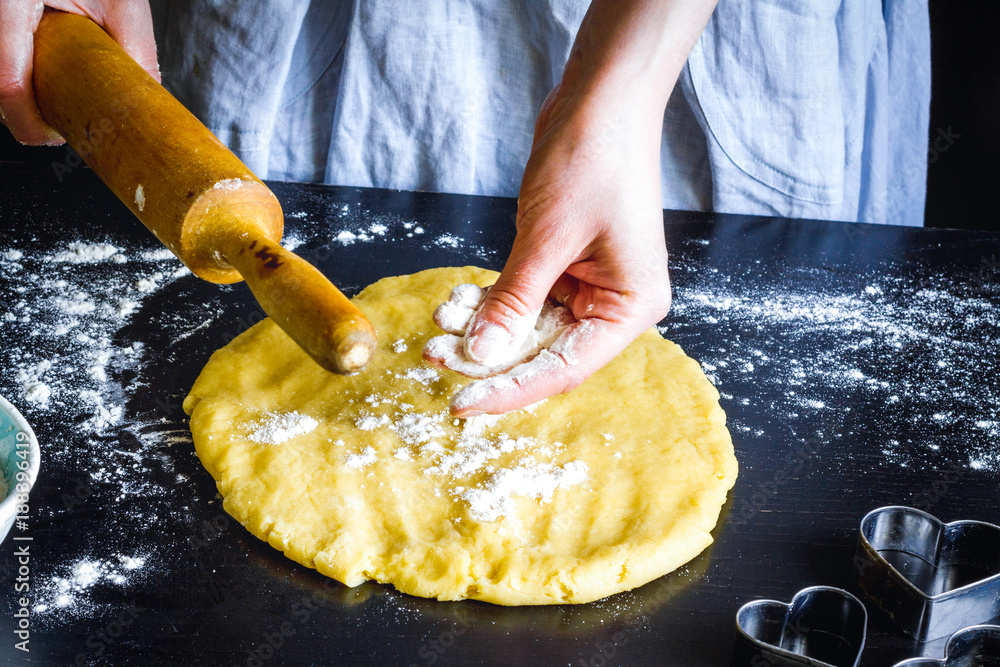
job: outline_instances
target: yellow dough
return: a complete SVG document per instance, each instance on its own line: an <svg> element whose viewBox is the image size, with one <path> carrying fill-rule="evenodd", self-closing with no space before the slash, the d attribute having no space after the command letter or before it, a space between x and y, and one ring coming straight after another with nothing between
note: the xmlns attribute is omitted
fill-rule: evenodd
<svg viewBox="0 0 1000 667"><path fill-rule="evenodd" d="M212 355L184 403L198 456L216 481L226 509L250 531L296 561L353 587L369 579L389 583L405 593L444 600L471 598L506 605L583 603L642 585L688 562L713 542L710 534L737 474L737 463L718 395L695 361L652 329L644 333L617 358L574 391L500 418L451 419L447 400L470 380L451 371L431 368L420 359L424 342L441 333L432 322L432 312L458 283L493 284L497 273L469 267L436 269L380 280L354 299L379 333L379 348L371 366L359 375L344 377L323 371L270 320L261 322Z"/></svg>

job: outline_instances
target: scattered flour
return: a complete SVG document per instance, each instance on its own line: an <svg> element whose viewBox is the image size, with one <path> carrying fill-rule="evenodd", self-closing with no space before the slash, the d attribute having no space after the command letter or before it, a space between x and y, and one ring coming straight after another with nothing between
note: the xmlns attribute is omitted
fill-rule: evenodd
<svg viewBox="0 0 1000 667"><path fill-rule="evenodd" d="M332 234L332 241L342 246L348 246L358 243L370 243L410 239L422 241L422 249L438 248L450 251L461 251L464 256L474 256L485 259L496 256L496 251L476 244L464 237L448 231L428 239L426 230L414 222L384 214L378 214L365 210L351 212L350 207L346 204L339 213L339 217L364 220L362 224L350 224Z"/></svg>
<svg viewBox="0 0 1000 667"><path fill-rule="evenodd" d="M426 367L420 367L407 370L402 376L403 378L415 381L424 385L428 385L435 380L439 379L440 375L438 371L432 368Z"/></svg>
<svg viewBox="0 0 1000 667"><path fill-rule="evenodd" d="M303 244L304 240L297 236L291 235L283 237L281 244L286 250L293 251Z"/></svg>
<svg viewBox="0 0 1000 667"><path fill-rule="evenodd" d="M334 238L335 240L343 245L350 245L358 240L358 236L355 234L347 230L343 230L337 234Z"/></svg>
<svg viewBox="0 0 1000 667"><path fill-rule="evenodd" d="M58 253L51 257L52 262L63 262L73 264L95 263L110 259L118 263L124 263L125 257L119 254L119 248L109 244L86 244L77 242L69 244L68 249Z"/></svg>
<svg viewBox="0 0 1000 667"><path fill-rule="evenodd" d="M37 615L52 610L58 610L60 615L69 614L80 617L88 617L93 612L85 596L95 586L109 586L120 589L128 586L134 579L143 577L143 571L148 557L144 555L133 556L120 554L105 560L86 558L80 559L64 570L65 575L53 577L36 590L33 610Z"/></svg>
<svg viewBox="0 0 1000 667"><path fill-rule="evenodd" d="M31 520L73 519L74 513L100 508L115 518L113 527L101 534L102 549L128 549L137 543L162 539L165 522L184 537L194 516L184 504L197 494L190 484L182 484L175 467L182 456L187 461L193 455L188 427L180 417L180 397L170 396L163 387L151 392L143 377L151 367L178 364L178 358L149 359L130 324L149 293L141 288L153 284L159 289L189 273L165 247L144 250L128 242L72 242L40 250L33 240L22 248L0 248L0 293L8 295L0 307L0 394L14 402L36 429L48 434L43 443L43 465L62 472L61 483L68 485L48 503L32 507ZM134 574L148 568L144 556L124 555L127 561L99 560L86 555L87 542L80 542L69 561L39 561L33 565L31 601L39 624L58 622L70 615L95 616L118 613L123 596L99 594L106 601L97 603L91 594L106 585L126 589ZM219 311L219 301L191 305L190 313L146 312L142 318L156 323L145 329L170 338L176 330L188 330L191 315ZM141 395L127 415L125 406L137 395Z"/></svg>
<svg viewBox="0 0 1000 667"><path fill-rule="evenodd" d="M23 386L23 394L25 399L31 403L44 407L48 402L51 395L51 391L47 384L37 381L28 381Z"/></svg>
<svg viewBox="0 0 1000 667"><path fill-rule="evenodd" d="M141 293L146 293L154 291L157 287L158 283L163 280L164 274L160 272L157 272L149 276L140 278L136 283L135 288Z"/></svg>
<svg viewBox="0 0 1000 667"><path fill-rule="evenodd" d="M102 547L119 550L161 538L166 530L185 546L222 538L218 530L199 527L200 515L188 504L213 505L180 469L202 470L194 454L186 419L179 407L186 390L147 384L171 368L183 368L191 363L185 343L193 336L207 333L233 298L226 290L191 281L202 296L177 313L147 307L154 293L181 290L174 283L191 275L169 249L127 239L75 238L57 246L24 233L0 237L0 294L7 295L0 308L0 393L18 406L28 420L51 435L43 445L45 464L68 474L62 497L33 509L33 518L43 521L97 508L114 513L116 525L101 533ZM108 619L120 612L121 601L130 599L129 584L151 567L166 568L172 565L129 554L130 562L93 558L83 542L71 549L69 562L39 561L32 569L33 624L60 623L68 614ZM413 222L345 204L334 211L334 243L407 243L428 250L491 258L497 253L469 243L458 249L436 245L433 236ZM284 247L295 248L302 242L323 239L293 234L285 238ZM233 320L222 328L233 335L254 322ZM407 444L393 452L402 460L420 455ZM285 436L309 424L302 420L286 424ZM32 213L15 207L5 212L13 219ZM261 434L271 441L280 439L281 428ZM138 336L155 341L155 350L146 351ZM241 187L240 181L218 183L220 189ZM374 428L386 428L386 421L374 415ZM122 589L116 598L105 587ZM393 348L405 352L406 340ZM12 247L11 238L23 239Z"/></svg>
<svg viewBox="0 0 1000 667"><path fill-rule="evenodd" d="M488 481L480 487L465 490L459 495L468 502L473 518L482 521L494 521L515 511L514 498L518 497L535 498L545 502L550 502L556 489L576 485L588 480L588 473L586 464L580 461L572 461L559 468L551 464L540 464L529 467L523 466L507 469L501 469L494 473Z"/></svg>
<svg viewBox="0 0 1000 667"><path fill-rule="evenodd" d="M422 473L444 478L452 496L465 502L472 520L491 522L510 517L513 512L515 499L521 497L549 503L556 489L577 484L587 479L587 467L582 461L569 461L560 466L551 461L565 450L562 443L547 443L528 436L513 437L503 432L501 426L504 415L483 415L467 419L455 419L446 411L422 414L396 396L373 395L366 398L366 405L380 408L381 414L362 409L353 422L358 430L396 435L400 444L392 448L392 457L418 466ZM362 452L346 455L345 462L349 467L360 469L378 461L379 452L369 444ZM402 377L422 376L427 367L417 367L395 376ZM433 392L425 383L420 383L421 391Z"/></svg>
<svg viewBox="0 0 1000 667"><path fill-rule="evenodd" d="M247 438L260 444L279 445L298 436L312 432L318 425L318 421L309 416L294 411L289 413L281 413L273 412L266 415L261 420L248 424L249 432Z"/></svg>
<svg viewBox="0 0 1000 667"><path fill-rule="evenodd" d="M459 248L464 244L465 240L461 237L450 234L442 234L434 240L435 245L453 248Z"/></svg>
<svg viewBox="0 0 1000 667"><path fill-rule="evenodd" d="M352 468L359 469L370 465L376 461L377 455L373 447L367 446L361 453L348 455L345 460L346 465Z"/></svg>
<svg viewBox="0 0 1000 667"><path fill-rule="evenodd" d="M1000 433L986 425L1000 422L1000 357L986 351L984 343L1000 339L1000 303L995 286L966 284L944 273L917 280L880 275L860 277L864 282L853 290L829 285L829 274L815 269L803 270L778 280L778 284L761 282L751 269L744 277L676 262L673 273L682 276L667 325L659 329L673 340L699 340L698 328L712 322L716 339L727 341L722 346L684 347L699 359L704 370L725 397L764 413L792 429L801 441L817 436L799 421L821 419L831 424L867 424L864 436L839 426L835 437L869 439L872 432L884 437L869 446L879 453L878 465L943 470L953 463L955 450L967 452L967 470L977 474L1000 473L1000 457L995 456ZM847 420L847 404L864 404L865 413ZM764 431L745 429L755 437L767 437ZM737 417L729 427L742 431ZM856 465L849 457L835 464Z"/></svg>
<svg viewBox="0 0 1000 667"><path fill-rule="evenodd" d="M170 260L175 258L174 254L167 248L157 248L159 249L145 251L141 253L141 257L144 261L151 262L156 262Z"/></svg>

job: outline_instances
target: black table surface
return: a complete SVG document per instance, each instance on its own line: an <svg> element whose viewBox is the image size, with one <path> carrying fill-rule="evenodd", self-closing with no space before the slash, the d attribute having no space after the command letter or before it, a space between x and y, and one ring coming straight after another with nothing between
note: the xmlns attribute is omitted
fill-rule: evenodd
<svg viewBox="0 0 1000 667"><path fill-rule="evenodd" d="M880 505L919 505L944 520L975 519L998 522L1000 364L1000 235L983 232L898 228L786 219L664 212L675 304L660 330L701 362L722 395L741 469L714 534L715 543L686 567L640 588L588 605L508 608L475 602L445 603L408 596L373 582L349 589L287 559L224 515L212 480L194 455L180 403L210 354L262 316L244 285L217 287L187 275L163 278L180 265L172 260L142 260L158 247L154 238L83 168L62 179L28 168L9 168L0 177L0 273L0 355L0 392L20 409L37 432L43 459L26 527L13 533L31 537L30 591L15 593L17 564L11 535L0 546L0 659L6 664L340 665L361 664L727 665L732 653L737 608L756 597L787 601L802 587L824 584L855 590L852 562L861 517ZM508 199L272 183L286 213L286 238L350 295L379 278L438 266L474 264L500 269L512 241L516 202ZM59 374L69 358L50 331L50 290L65 289L68 300L91 298L102 313L101 295L130 295L136 307L118 319L82 314L76 327L119 351L133 346L132 362L106 365L108 378L94 385L105 408L122 407L120 417L95 426L93 396L82 402L88 380L60 384ZM869 604L869 629L862 665L887 665L918 654L941 656L941 642L918 644L902 635ZM50 260L72 242L109 243L120 249L121 263L75 264ZM54 360L45 375L56 390L47 406L24 399L24 358ZM17 649L14 613L25 594L31 604L29 654ZM82 562L99 564L91 580L72 569ZM136 277L153 274L154 289L134 290ZM352 244L336 238L344 229L357 235ZM133 571L118 556L143 559Z"/></svg>

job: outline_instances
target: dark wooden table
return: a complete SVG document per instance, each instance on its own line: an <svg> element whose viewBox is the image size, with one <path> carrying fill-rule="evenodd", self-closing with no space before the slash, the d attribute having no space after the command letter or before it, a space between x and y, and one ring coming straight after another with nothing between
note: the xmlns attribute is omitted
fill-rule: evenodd
<svg viewBox="0 0 1000 667"><path fill-rule="evenodd" d="M0 393L19 406L38 434L44 461L23 535L31 535L30 654L14 649L17 565L10 536L0 547L0 659L6 664L346 665L355 664L726 665L731 658L736 608L755 597L787 600L804 586L826 584L854 590L852 562L860 520L870 509L889 504L915 504L948 521L963 518L1000 522L1000 363L1000 236L985 232L891 228L810 221L664 212L676 305L661 330L702 363L722 394L741 469L710 548L686 567L639 589L581 607L503 608L475 602L443 603L401 595L385 585L366 584L351 590L285 558L222 513L213 482L194 456L180 403L209 355L262 316L244 286L212 286L189 275L171 276L179 264L149 254L157 243L83 167L58 182L52 173L13 166L0 175ZM500 269L513 237L514 200L274 183L287 215L286 237L351 295L380 277L437 266L472 263ZM901 635L869 605L871 615L863 665L885 665L921 653L940 656L941 644L919 645ZM113 244L121 257L86 265L52 260L73 242ZM53 391L46 405L24 399L33 373ZM348 245L336 238L343 231L372 232Z"/></svg>

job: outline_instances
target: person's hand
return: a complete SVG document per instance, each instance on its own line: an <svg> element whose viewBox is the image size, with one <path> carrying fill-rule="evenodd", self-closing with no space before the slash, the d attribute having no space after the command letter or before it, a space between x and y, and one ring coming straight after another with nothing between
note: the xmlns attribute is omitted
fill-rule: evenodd
<svg viewBox="0 0 1000 667"><path fill-rule="evenodd" d="M662 116L607 99L595 100L569 93L558 86L547 99L537 120L534 143L519 194L516 239L500 279L486 294L465 333L464 356L487 367L500 366L520 349L547 297L569 307L574 319L549 349L503 373L472 382L452 399L452 413L462 418L484 413L498 414L521 408L555 394L572 390L623 350L637 335L667 315L671 301L661 206L659 172L659 139ZM451 356L427 348L425 360L473 375Z"/></svg>
<svg viewBox="0 0 1000 667"><path fill-rule="evenodd" d="M64 141L43 119L35 101L32 79L34 33L46 7L87 16L107 31L147 72L160 82L150 8L147 0L45 0L0 0L0 119L20 143L36 145L58 145Z"/></svg>
<svg viewBox="0 0 1000 667"><path fill-rule="evenodd" d="M494 376L472 382L453 397L451 411L459 417L488 413L498 414L524 407L551 395L572 390L626 347L637 335L666 315L671 301L661 207L659 151L664 109L682 66L715 7L716 0L593 0L577 35L561 81L545 101L536 123L533 145L520 189L515 243L499 280L488 292L464 334L464 358L495 369L514 356L534 330L534 319L548 295L569 308L574 320L550 347L526 362ZM423 354L429 362L452 367L453 354L437 354L429 347Z"/></svg>

